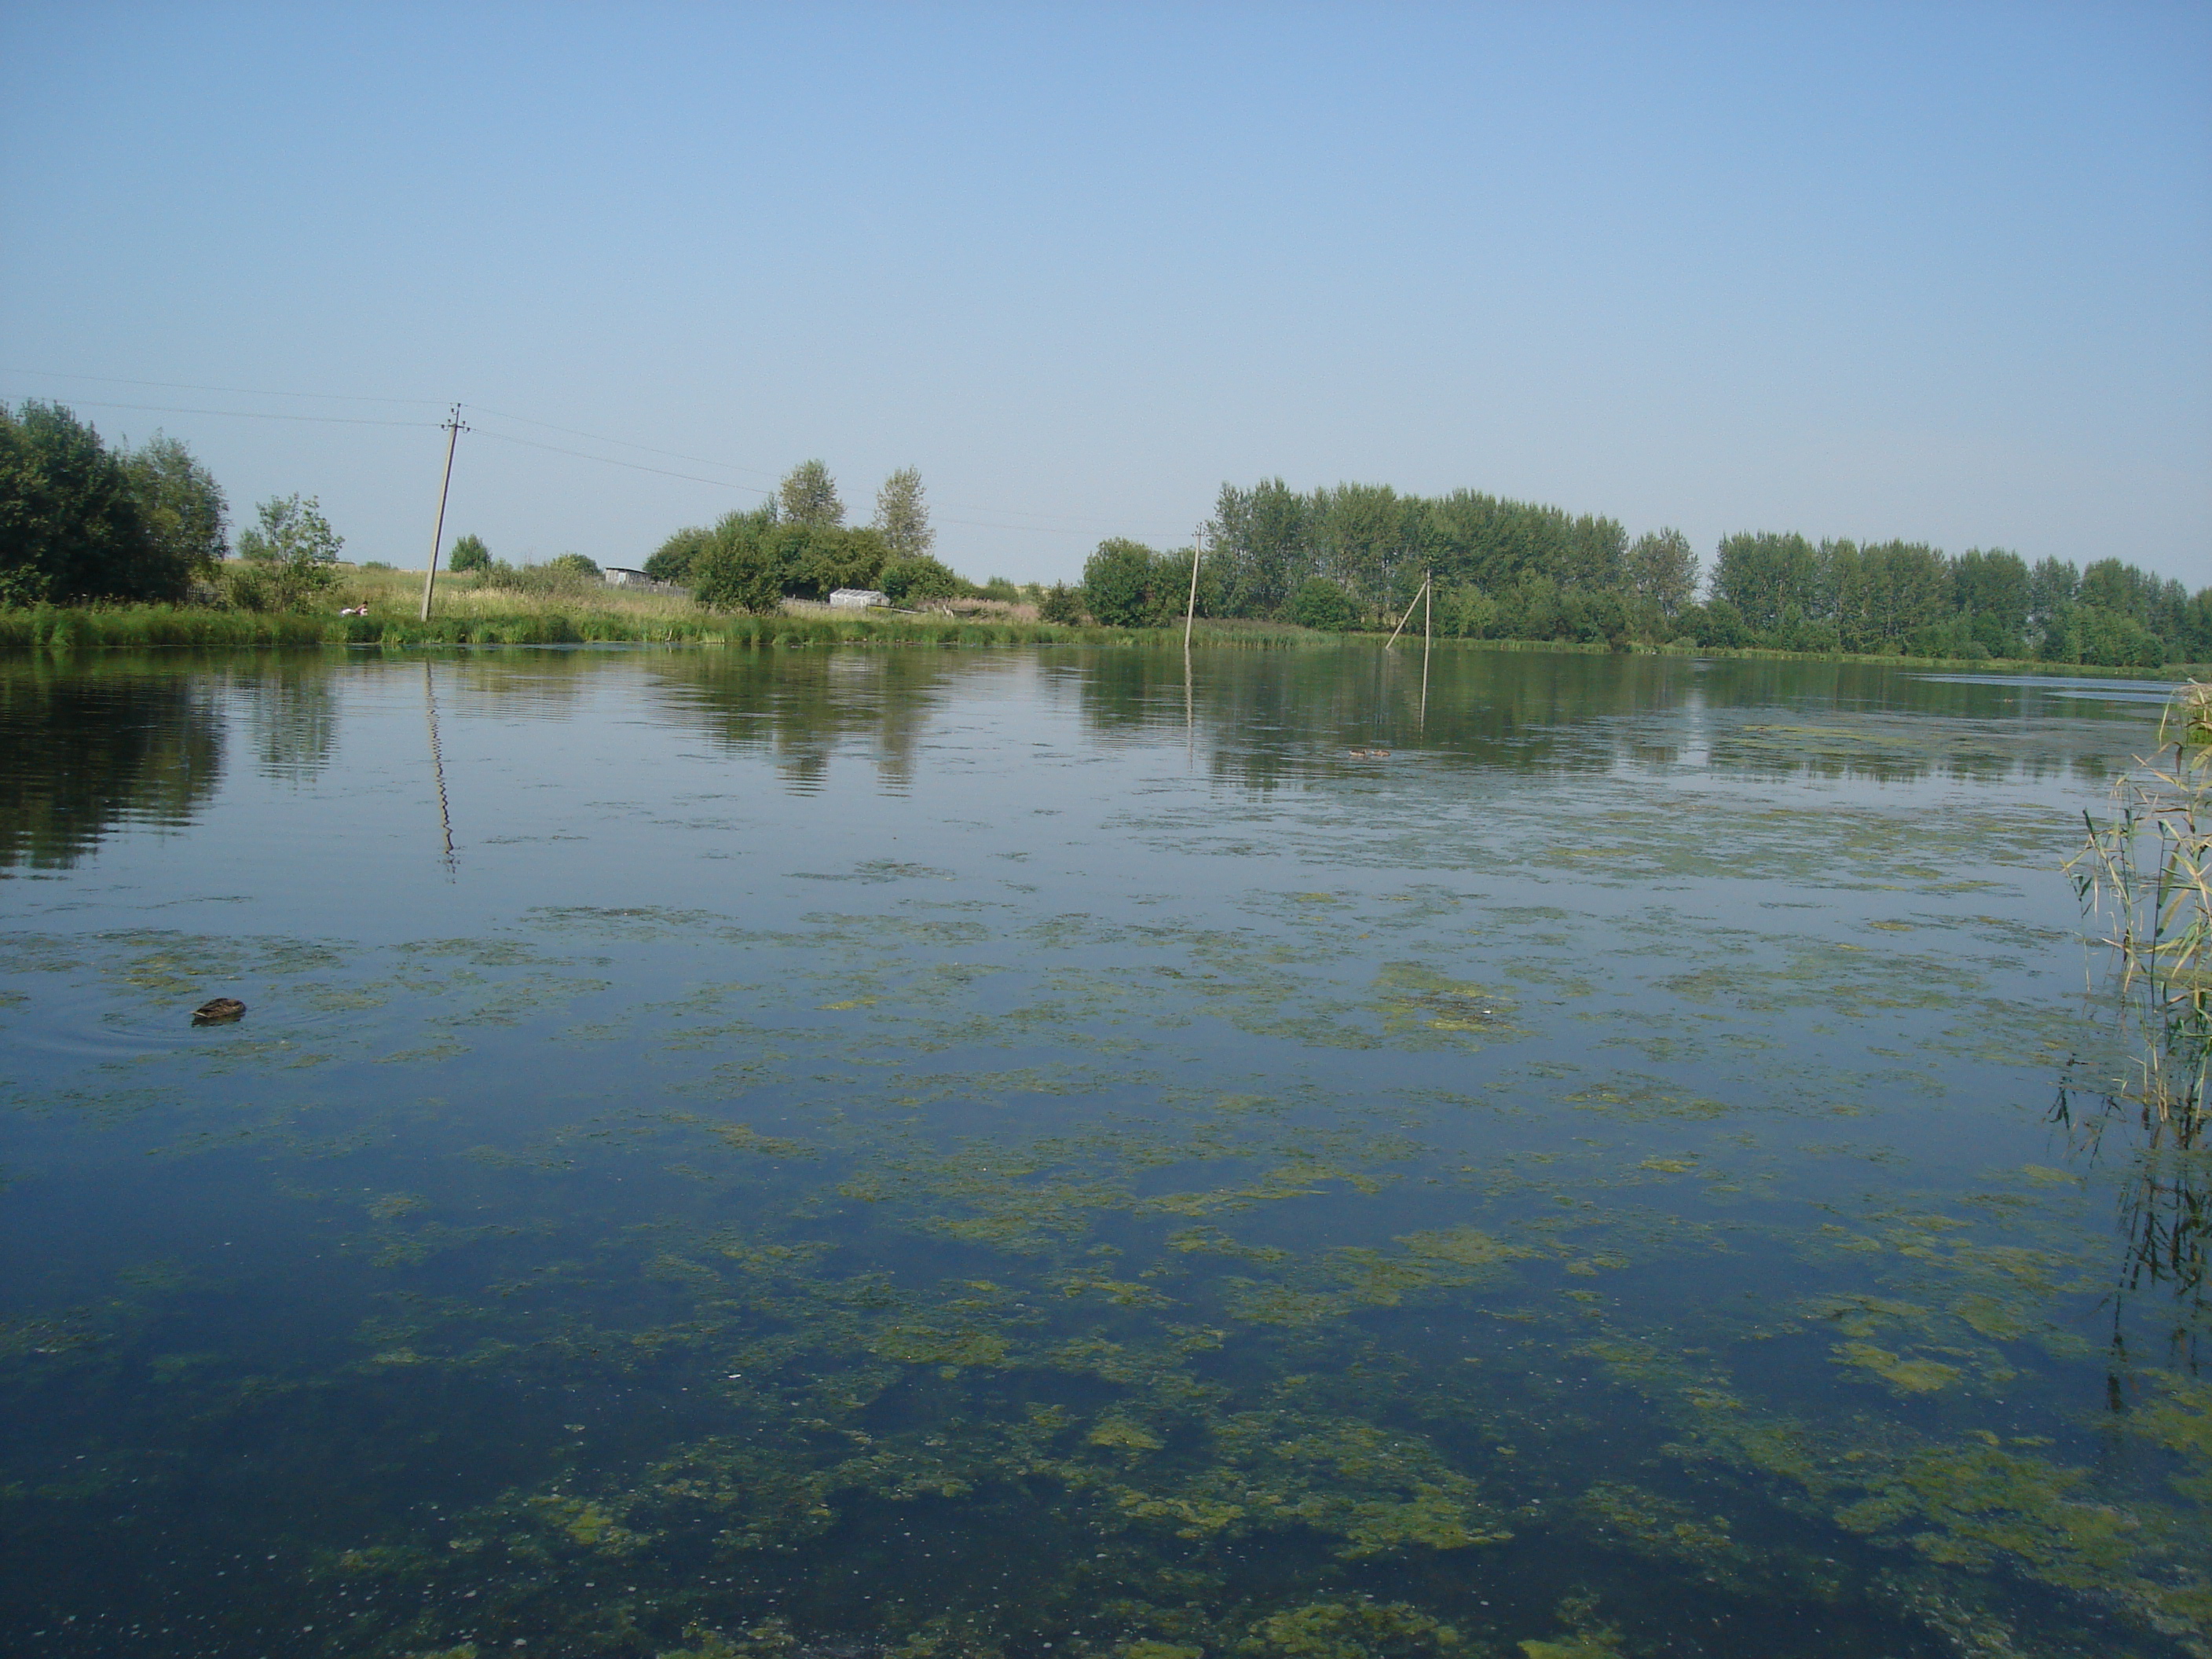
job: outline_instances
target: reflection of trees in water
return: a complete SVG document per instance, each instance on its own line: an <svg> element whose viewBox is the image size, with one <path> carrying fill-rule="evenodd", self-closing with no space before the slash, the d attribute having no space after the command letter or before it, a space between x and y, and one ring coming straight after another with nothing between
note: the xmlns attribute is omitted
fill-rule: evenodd
<svg viewBox="0 0 2212 1659"><path fill-rule="evenodd" d="M113 826L128 823L181 827L211 797L218 783L223 753L222 715L205 678L125 664L63 670L33 659L0 665L0 867L68 868L94 848Z"/></svg>
<svg viewBox="0 0 2212 1659"><path fill-rule="evenodd" d="M885 786L897 791L910 784L923 731L953 681L1021 667L1024 659L979 654L896 649L864 651L698 653L656 659L652 668L678 718L731 747L769 753L792 786L806 792L820 787L840 744L865 741Z"/></svg>
<svg viewBox="0 0 2212 1659"><path fill-rule="evenodd" d="M1398 648L1199 648L1188 660L1178 648L1051 651L1018 655L908 650L687 653L653 659L653 671L680 711L726 743L770 753L795 787L818 788L838 745L864 739L890 787L910 781L922 728L956 685L1011 672L1041 675L1049 696L1071 695L1089 732L1103 740L1201 738L1213 774L1244 787L1267 787L1360 747L1419 751L1441 764L1526 772L1667 766L1689 760L1749 775L1901 782L1936 777L1978 781L2075 775L2103 782L2142 720L2136 709L2057 700L2032 688L1948 683L1865 664L1700 662L1678 657L1442 648L1430 656L1402 641ZM547 666L548 686L588 662Z"/></svg>
<svg viewBox="0 0 2212 1659"><path fill-rule="evenodd" d="M332 663L319 656L276 658L259 666L258 672L236 672L227 677L225 685L242 702L250 745L258 770L265 776L310 781L328 766L337 744L337 695Z"/></svg>
<svg viewBox="0 0 2212 1659"><path fill-rule="evenodd" d="M1698 660L1663 656L1439 648L1425 662L1418 641L1389 652L1358 644L1338 649L1201 650L1193 653L1189 720L1206 736L1217 773L1264 787L1331 752L1373 746L1420 750L1438 763L1515 771L1665 766L1687 759L1754 775L1901 782L1936 777L1980 782L2073 775L2103 784L2141 733L2141 710L2054 697L2035 686L1964 684L1865 664ZM1185 720L1183 656L1169 649L1046 659L1079 680L1086 722L1103 736L1154 731Z"/></svg>
<svg viewBox="0 0 2212 1659"><path fill-rule="evenodd" d="M1201 650L1192 653L1190 715L1206 738L1215 773L1247 786L1267 787L1291 775L1310 773L1316 759L1359 748L1419 749L1451 763L1509 769L1542 770L1589 763L1594 733L1577 727L1605 716L1672 707L1681 690L1664 659L1650 657L1614 659L1577 653L1438 650L1430 660L1425 716L1423 713L1423 653L1417 644L1388 652L1372 647ZM1085 722L1103 737L1179 729L1185 720L1183 655L1168 651L1117 651L1069 661L1066 672L1078 676Z"/></svg>

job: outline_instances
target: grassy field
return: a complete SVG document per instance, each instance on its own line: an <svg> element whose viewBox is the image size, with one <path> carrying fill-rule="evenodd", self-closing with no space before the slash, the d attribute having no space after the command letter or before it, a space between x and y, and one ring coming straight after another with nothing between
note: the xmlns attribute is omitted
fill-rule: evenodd
<svg viewBox="0 0 2212 1659"><path fill-rule="evenodd" d="M1055 643L1139 644L1180 638L1180 629L1154 630L1057 626L1030 620L1028 607L969 601L951 614L836 611L824 605L794 604L780 616L754 617L708 611L684 597L625 591L588 578L512 587L441 574L429 622L420 621L422 573L341 566L337 580L310 611L276 613L168 605L59 607L0 611L0 650L64 652L118 647L539 645L604 642L789 647L840 643L891 643L973 646ZM1209 639L1255 646L1334 642L1337 637L1289 626L1211 629ZM367 615L337 614L365 605Z"/></svg>

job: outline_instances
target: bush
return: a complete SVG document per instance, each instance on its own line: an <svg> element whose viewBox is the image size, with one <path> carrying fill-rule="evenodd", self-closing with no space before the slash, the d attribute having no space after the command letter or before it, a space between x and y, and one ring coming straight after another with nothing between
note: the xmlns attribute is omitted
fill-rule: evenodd
<svg viewBox="0 0 2212 1659"><path fill-rule="evenodd" d="M1342 632L1352 628L1358 614L1351 597L1340 585L1324 577L1311 576L1304 579L1292 592L1290 609L1293 621L1304 627L1327 631Z"/></svg>
<svg viewBox="0 0 2212 1659"><path fill-rule="evenodd" d="M881 532L872 529L850 529L835 525L787 521L767 533L763 542L781 571L781 592L791 596L821 600L839 588L867 589L875 587L885 568L887 548Z"/></svg>
<svg viewBox="0 0 2212 1659"><path fill-rule="evenodd" d="M1083 600L1087 610L1104 626L1133 628L1157 625L1160 620L1158 571L1159 556L1142 544L1118 537L1103 542L1086 562L1083 582Z"/></svg>
<svg viewBox="0 0 2212 1659"><path fill-rule="evenodd" d="M1064 583L1054 583L1042 596L1039 604L1040 620L1047 623L1072 626L1080 625L1086 619L1081 593Z"/></svg>
<svg viewBox="0 0 2212 1659"><path fill-rule="evenodd" d="M879 578L880 589L895 605L909 605L967 596L970 585L932 555L922 554L891 560L882 567Z"/></svg>
<svg viewBox="0 0 2212 1659"><path fill-rule="evenodd" d="M579 576L594 580L601 578L603 574L597 563L586 556L574 552L564 552L549 562L549 568L556 571L571 572Z"/></svg>
<svg viewBox="0 0 2212 1659"><path fill-rule="evenodd" d="M738 611L755 615L770 615L781 610L783 595L782 572L775 550L767 543L774 521L764 514L732 513L719 521L693 559L690 571L694 598L707 609Z"/></svg>
<svg viewBox="0 0 2212 1659"><path fill-rule="evenodd" d="M710 544L713 532L706 528L694 526L678 531L665 539L659 548L646 560L643 569L655 581L687 586L691 580L694 563L702 551Z"/></svg>
<svg viewBox="0 0 2212 1659"><path fill-rule="evenodd" d="M459 537L452 548L447 562L449 571L457 574L476 571L488 571L492 568L493 560L487 546L481 538L472 534ZM386 566L372 567L362 568L390 568Z"/></svg>

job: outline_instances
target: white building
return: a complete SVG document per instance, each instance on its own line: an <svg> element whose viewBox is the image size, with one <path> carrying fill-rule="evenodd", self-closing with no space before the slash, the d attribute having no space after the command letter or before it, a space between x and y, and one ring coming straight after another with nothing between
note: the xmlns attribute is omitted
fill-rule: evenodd
<svg viewBox="0 0 2212 1659"><path fill-rule="evenodd" d="M603 579L608 585L621 586L640 585L647 586L654 585L652 579L642 569L608 566L602 568Z"/></svg>
<svg viewBox="0 0 2212 1659"><path fill-rule="evenodd" d="M828 604L834 608L864 608L889 605L886 594L875 590L860 590L841 588L830 594Z"/></svg>

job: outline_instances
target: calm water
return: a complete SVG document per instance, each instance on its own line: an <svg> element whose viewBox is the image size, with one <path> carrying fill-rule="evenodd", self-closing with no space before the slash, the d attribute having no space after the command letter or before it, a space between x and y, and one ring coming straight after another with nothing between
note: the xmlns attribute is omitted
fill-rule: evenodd
<svg viewBox="0 0 2212 1659"><path fill-rule="evenodd" d="M1357 649L1175 654L905 651L171 658L0 666L1 1621L10 1652L42 1655L856 1655L1158 1659L2203 1654L2212 1394L2199 1373L2203 1170L2096 1113L2097 1085L2121 1068L2062 864L2115 772L2154 740L2158 690L1817 666L1463 651L1392 659ZM189 1011L216 994L251 1006L240 1024L194 1030Z"/></svg>

